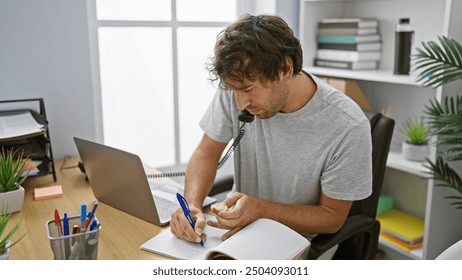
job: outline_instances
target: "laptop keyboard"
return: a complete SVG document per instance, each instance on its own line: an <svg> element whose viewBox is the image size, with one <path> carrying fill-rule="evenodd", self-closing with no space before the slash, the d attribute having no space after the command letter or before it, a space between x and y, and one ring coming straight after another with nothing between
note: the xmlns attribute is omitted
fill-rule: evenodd
<svg viewBox="0 0 462 280"><path fill-rule="evenodd" d="M176 200L176 193L181 191L180 189L173 186L167 184L150 181L150 186L156 206L160 220L163 221L169 220L171 215L179 206L178 202Z"/></svg>
<svg viewBox="0 0 462 280"><path fill-rule="evenodd" d="M171 215L179 206L177 203L171 201L161 197L154 195L154 199L158 213L159 217L161 221L168 220L169 220Z"/></svg>

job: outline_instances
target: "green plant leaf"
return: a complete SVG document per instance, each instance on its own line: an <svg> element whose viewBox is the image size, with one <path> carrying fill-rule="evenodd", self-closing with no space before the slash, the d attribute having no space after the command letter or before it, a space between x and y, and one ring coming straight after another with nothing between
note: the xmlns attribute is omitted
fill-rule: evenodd
<svg viewBox="0 0 462 280"><path fill-rule="evenodd" d="M443 36L438 36L439 40L441 44L444 48L453 57L452 61L454 61L454 64L458 65L462 65L462 47L459 42L456 41Z"/></svg>
<svg viewBox="0 0 462 280"><path fill-rule="evenodd" d="M433 176L431 177L437 181L434 185L441 187L448 187L453 189L457 191L462 195L462 180L458 173L447 164L440 155L437 159L435 164L427 159L425 167L431 171L427 173Z"/></svg>
<svg viewBox="0 0 462 280"><path fill-rule="evenodd" d="M428 143L429 139L429 132L427 128L426 128L422 119L420 119L415 120L410 120L404 123L404 131L407 137L407 142L414 145L425 145Z"/></svg>
<svg viewBox="0 0 462 280"><path fill-rule="evenodd" d="M14 149L6 150L2 146L2 151L0 155L0 192L6 192L18 189L21 184L28 178L30 170L29 172L23 163L29 158L24 157L22 150L12 150Z"/></svg>
<svg viewBox="0 0 462 280"><path fill-rule="evenodd" d="M448 145L443 155L438 157L435 163L427 159L426 166L428 172L435 181L435 186L442 187L450 187L462 195L462 181L461 176L457 171L450 167L446 161L454 161L462 160L462 96L459 95L455 97L445 97L444 101L441 105L437 99L431 100L429 105L425 105L424 112L427 116L430 133L437 136L437 145ZM462 79L462 45L454 39L448 38L444 36L438 36L438 43L433 41L423 42L421 48L416 48L417 53L413 57L413 68L420 72L417 77L417 82L421 82L424 87L430 86L435 88ZM457 200L451 203L456 209L462 209L462 197L458 196L447 196L446 199Z"/></svg>
<svg viewBox="0 0 462 280"><path fill-rule="evenodd" d="M5 235L3 235L11 217L11 213L5 214L1 214L0 212L0 253L5 250L12 247L20 241L27 233L27 232L14 241L11 241L12 237L16 232L21 224L22 220L15 224L13 228ZM10 239L10 243L8 247L6 244ZM4 213L4 209L2 209L2 213Z"/></svg>
<svg viewBox="0 0 462 280"><path fill-rule="evenodd" d="M445 98L443 106L441 106L437 100L430 100L430 105L426 105L425 108L424 113L428 115L428 124L431 134L440 136L438 139L438 144L455 145L462 145L462 97L452 98ZM458 153L457 150L452 150L454 151Z"/></svg>
<svg viewBox="0 0 462 280"><path fill-rule="evenodd" d="M457 80L462 79L462 46L455 40L443 36L438 38L439 40L439 44L433 41L426 42L422 42L422 48L416 48L417 52L413 57L413 67L417 70L421 70L422 72L418 77L417 82L423 82L423 86L428 87L428 86L437 87L451 82Z"/></svg>

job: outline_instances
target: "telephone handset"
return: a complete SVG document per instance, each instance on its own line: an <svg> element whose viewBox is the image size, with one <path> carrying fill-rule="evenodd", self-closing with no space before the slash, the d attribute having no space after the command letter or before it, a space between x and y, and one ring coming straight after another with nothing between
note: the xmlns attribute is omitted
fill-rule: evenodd
<svg viewBox="0 0 462 280"><path fill-rule="evenodd" d="M255 117L251 114L245 109L241 111L238 116L239 121L246 123L249 123L253 121Z"/></svg>
<svg viewBox="0 0 462 280"><path fill-rule="evenodd" d="M237 146L244 135L245 131L243 128L246 123L249 123L253 121L255 117L246 110L245 109L240 112L238 116L238 120L243 123L240 128L240 132L226 153L223 157L219 162L216 169L220 169L225 163L231 155L236 147ZM178 177L185 176L185 172L183 171L181 172L166 173L158 174L148 174L147 177L150 178L157 178L174 177Z"/></svg>

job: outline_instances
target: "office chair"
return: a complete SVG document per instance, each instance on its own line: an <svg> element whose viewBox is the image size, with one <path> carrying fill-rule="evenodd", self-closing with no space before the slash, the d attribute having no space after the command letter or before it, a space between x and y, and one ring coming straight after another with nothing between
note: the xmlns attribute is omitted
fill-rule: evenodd
<svg viewBox="0 0 462 280"><path fill-rule="evenodd" d="M372 194L368 198L358 201L354 201L344 224L340 230L333 234L319 234L313 240L308 255L308 259L316 259L331 248L338 244L339 246L332 259L347 259L368 260L375 259L378 243L380 227L380 223L375 219L379 196L381 192L388 154L395 122L391 119L379 113L365 112L371 123L372 142L373 188Z"/></svg>
<svg viewBox="0 0 462 280"><path fill-rule="evenodd" d="M373 179L373 192L368 198L353 202L348 216L344 224L340 230L333 234L319 234L313 240L308 255L308 259L316 259L333 247L338 244L339 246L332 259L374 259L377 250L380 227L380 223L375 219L378 200L382 187L388 154L394 127L395 121L379 113L365 112L365 113L371 123L372 145ZM232 176L225 178L220 178L216 180L210 194L212 196L225 191L229 191L233 183Z"/></svg>

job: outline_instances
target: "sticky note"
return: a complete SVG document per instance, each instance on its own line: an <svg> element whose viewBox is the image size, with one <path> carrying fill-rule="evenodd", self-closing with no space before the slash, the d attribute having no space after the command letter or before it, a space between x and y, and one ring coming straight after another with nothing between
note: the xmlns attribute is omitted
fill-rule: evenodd
<svg viewBox="0 0 462 280"><path fill-rule="evenodd" d="M53 186L37 188L34 189L34 199L37 200L41 200L62 197L63 193L61 185L55 185Z"/></svg>

